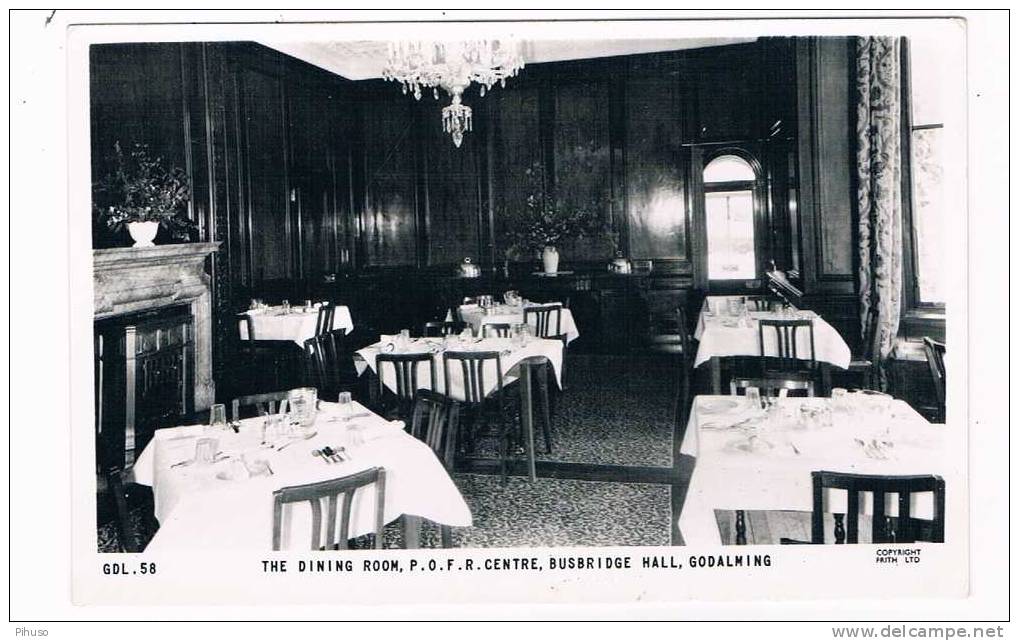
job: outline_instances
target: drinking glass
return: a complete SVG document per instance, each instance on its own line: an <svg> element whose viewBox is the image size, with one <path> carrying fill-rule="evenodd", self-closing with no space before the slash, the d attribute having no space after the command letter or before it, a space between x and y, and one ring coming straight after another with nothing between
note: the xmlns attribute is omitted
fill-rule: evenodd
<svg viewBox="0 0 1019 641"><path fill-rule="evenodd" d="M345 391L338 394L339 413L343 420L349 420L352 410L352 398L351 393Z"/></svg>
<svg viewBox="0 0 1019 641"><path fill-rule="evenodd" d="M317 413L317 389L313 387L307 387L303 388L296 388L289 391L287 399L290 409L292 419L302 427L309 427L314 424Z"/></svg>
<svg viewBox="0 0 1019 641"><path fill-rule="evenodd" d="M215 404L211 405L210 410L209 426L213 429L222 429L226 427L226 408L224 404Z"/></svg>
<svg viewBox="0 0 1019 641"><path fill-rule="evenodd" d="M832 388L831 393L831 404L833 409L840 411L844 410L846 408L847 396L847 390L844 388Z"/></svg>
<svg viewBox="0 0 1019 641"><path fill-rule="evenodd" d="M761 397L759 388L755 387L747 387L745 393L747 405L752 409L761 409Z"/></svg>
<svg viewBox="0 0 1019 641"><path fill-rule="evenodd" d="M196 465L208 465L213 463L218 450L218 439L209 437L197 438L194 460Z"/></svg>
<svg viewBox="0 0 1019 641"><path fill-rule="evenodd" d="M285 314L289 314L290 312L290 304L288 299L284 299L282 302L283 313Z"/></svg>

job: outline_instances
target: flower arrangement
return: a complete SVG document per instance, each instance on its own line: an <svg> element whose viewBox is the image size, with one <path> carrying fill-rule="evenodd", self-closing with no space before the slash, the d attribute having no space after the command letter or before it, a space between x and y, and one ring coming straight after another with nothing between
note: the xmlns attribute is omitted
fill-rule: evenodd
<svg viewBox="0 0 1019 641"><path fill-rule="evenodd" d="M174 239L189 240L191 230L195 228L195 223L182 214L192 194L187 174L180 167L164 168L161 157L152 157L146 144L135 144L126 155L117 141L111 161L114 170L93 184L93 210L96 218L113 231L119 231L127 224L135 222L157 222L169 232Z"/></svg>
<svg viewBox="0 0 1019 641"><path fill-rule="evenodd" d="M525 174L532 179L532 188L523 207L505 209L506 231L510 241L506 254L508 258L532 257L546 246L561 246L564 242L585 238L607 239L611 243L615 232L606 224L599 212L598 202L587 207L566 205L558 200L546 197L541 188L534 185L535 179L540 180L540 165L525 170Z"/></svg>

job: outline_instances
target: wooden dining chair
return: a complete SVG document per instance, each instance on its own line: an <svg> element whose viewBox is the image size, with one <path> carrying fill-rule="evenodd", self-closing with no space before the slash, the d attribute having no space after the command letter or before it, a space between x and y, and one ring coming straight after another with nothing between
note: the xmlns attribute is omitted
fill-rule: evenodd
<svg viewBox="0 0 1019 641"><path fill-rule="evenodd" d="M923 341L926 358L933 382L938 408L936 422L944 422L946 414L945 406L946 400L946 373L944 359L946 348L945 344L924 336Z"/></svg>
<svg viewBox="0 0 1019 641"><path fill-rule="evenodd" d="M484 339L493 336L501 338L507 338L511 336L512 328L512 324L508 323L483 323L481 326L481 334Z"/></svg>
<svg viewBox="0 0 1019 641"><path fill-rule="evenodd" d="M733 377L730 381L730 395L737 395L748 388L753 387L759 389L762 397L772 398L779 397L786 397L789 393L802 391L806 397L815 397L814 381L795 378L743 378Z"/></svg>
<svg viewBox="0 0 1019 641"><path fill-rule="evenodd" d="M415 353L407 354L379 353L376 358L376 373L378 380L377 394L381 406L388 410L388 414L392 415L394 409L397 416L404 420L408 419L417 389L433 389L437 379L436 364L432 353ZM384 380L383 368L386 363L390 363L394 371L395 387L392 394L395 398L395 408L385 408L386 404L387 390ZM419 376L421 364L428 364L429 377L427 386Z"/></svg>
<svg viewBox="0 0 1019 641"><path fill-rule="evenodd" d="M822 375L816 356L813 319L763 319L758 322L759 356L759 375L766 378L776 376L780 378L787 377L796 377L806 380L822 379L821 387L825 395L829 393L825 386L826 377ZM766 337L770 334L775 336L775 349L773 353L766 348ZM806 336L807 353L801 353L798 339L802 331Z"/></svg>
<svg viewBox="0 0 1019 641"><path fill-rule="evenodd" d="M562 328L562 320L563 310L568 308L569 298L566 303L551 303L524 307L524 322L531 326L531 317L534 316L535 337L558 340L562 343L563 355L560 373L561 391L565 391L567 387L567 361L568 339ZM543 393L548 394L547 390Z"/></svg>
<svg viewBox="0 0 1019 641"><path fill-rule="evenodd" d="M552 338L559 339L562 335L562 314L563 306L559 302L542 305L535 305L523 307L524 323L531 324L531 317L534 317L535 336L542 338Z"/></svg>
<svg viewBox="0 0 1019 641"><path fill-rule="evenodd" d="M816 362L816 357L813 319L763 319L758 322L759 346L759 354L761 358L775 358L777 363L788 363L790 367L794 369L802 364L804 360L808 361L812 364ZM798 335L801 330L808 336L809 354L799 354ZM765 336L772 330L776 339L776 353L768 353L765 346Z"/></svg>
<svg viewBox="0 0 1019 641"><path fill-rule="evenodd" d="M335 307L332 303L327 301L322 303L318 310L316 325L315 336L321 336L333 330L333 324L335 311Z"/></svg>
<svg viewBox="0 0 1019 641"><path fill-rule="evenodd" d="M761 295L754 295L750 296L745 296L744 299L748 310L761 312L766 311L770 311L773 303L778 302L778 299L771 296Z"/></svg>
<svg viewBox="0 0 1019 641"><path fill-rule="evenodd" d="M292 503L309 502L312 514L311 551L327 550L348 549L350 534L350 522L352 501L356 491L375 485L374 549L383 548L383 538L386 476L384 468L376 467L344 477L302 485L285 487L273 492L273 516L272 549L277 552L281 549L283 518L283 506ZM341 517L337 531L337 516ZM323 521L323 507L325 507L325 518Z"/></svg>
<svg viewBox="0 0 1019 641"><path fill-rule="evenodd" d="M479 425L484 423L486 410L495 402L496 408L497 428L496 435L499 440L499 450L502 482L507 482L508 456L512 435L509 428L506 386L500 351L458 351L448 350L443 353L443 373L445 389L449 396L451 388L451 367L459 367L462 376L464 396L464 408L470 412L468 426L463 432L466 447L469 451L473 451ZM487 388L485 368L490 362L495 368L495 386L491 394L484 393Z"/></svg>
<svg viewBox="0 0 1019 641"><path fill-rule="evenodd" d="M306 379L309 385L318 389L319 397L329 400L335 400L340 391L351 391L359 387L360 378L354 365L353 352L344 329L336 329L308 339L304 343L306 370Z"/></svg>
<svg viewBox="0 0 1019 641"><path fill-rule="evenodd" d="M932 475L893 476L856 474L827 471L813 471L812 479L811 544L825 544L824 520L824 489L844 490L848 492L846 514L834 513L833 540L835 544L857 544L859 539L860 494L871 493L873 504L871 543L911 543L917 541L943 543L945 527L945 484L942 478ZM911 497L919 493L932 493L934 507L932 520L918 519L911 515ZM886 515L886 494L897 494L898 506L897 517ZM784 544L803 543L792 539L784 538L779 541Z"/></svg>
<svg viewBox="0 0 1019 641"><path fill-rule="evenodd" d="M459 321L429 321L424 324L422 335L425 337L440 337L450 335L459 335L466 327L466 323Z"/></svg>
<svg viewBox="0 0 1019 641"><path fill-rule="evenodd" d="M665 318L659 318L649 311L648 330L648 348L650 352L667 356L672 360L678 381L675 387L674 418L676 425L682 426L690 403L692 368L694 354L687 316L683 307L679 306Z"/></svg>
<svg viewBox="0 0 1019 641"><path fill-rule="evenodd" d="M455 450L460 418L460 403L446 396L429 390L418 390L415 397L410 426L410 434L425 443L433 451L448 473L453 474ZM452 534L450 526L440 525L441 544L445 548L452 548Z"/></svg>
<svg viewBox="0 0 1019 641"><path fill-rule="evenodd" d="M255 416L262 416L274 414L283 414L287 412L288 391L274 392L242 396L234 398L231 403L231 421L241 420L242 410L249 407L255 407Z"/></svg>

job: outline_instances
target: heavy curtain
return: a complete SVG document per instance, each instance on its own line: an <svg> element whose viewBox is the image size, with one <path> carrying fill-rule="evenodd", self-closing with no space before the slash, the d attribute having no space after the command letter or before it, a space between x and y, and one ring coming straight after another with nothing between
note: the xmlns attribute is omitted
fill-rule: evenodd
<svg viewBox="0 0 1019 641"><path fill-rule="evenodd" d="M901 180L902 162L900 43L896 37L860 37L857 42L857 160L859 227L859 269L861 326L864 342L875 365L879 367L892 351L899 328L903 265Z"/></svg>

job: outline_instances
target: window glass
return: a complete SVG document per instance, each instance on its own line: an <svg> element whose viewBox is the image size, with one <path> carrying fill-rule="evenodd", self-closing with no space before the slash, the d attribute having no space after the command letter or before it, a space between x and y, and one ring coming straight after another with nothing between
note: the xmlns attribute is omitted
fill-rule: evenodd
<svg viewBox="0 0 1019 641"><path fill-rule="evenodd" d="M916 290L921 304L940 304L945 301L944 282L944 257L945 187L943 179L943 146L944 135L942 107L944 102L944 85L942 81L944 56L942 44L930 38L910 38L908 59L911 117L910 147L911 159L912 199L911 219L914 244L912 260L916 273Z"/></svg>
<svg viewBox="0 0 1019 641"><path fill-rule="evenodd" d="M752 168L746 161L736 155L724 155L712 160L704 169L703 179L705 183L742 181L754 181L756 177Z"/></svg>
<svg viewBox="0 0 1019 641"><path fill-rule="evenodd" d="M940 154L943 128L939 127L913 129L911 142L913 193L913 207L912 216L914 228L917 277L920 303L941 303L945 302L944 281L944 213L943 174Z"/></svg>
<svg viewBox="0 0 1019 641"><path fill-rule="evenodd" d="M756 279L756 265L754 241L754 212L752 191L748 190L708 192L705 195L705 208L708 249L708 278L712 280Z"/></svg>

